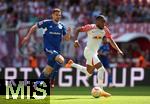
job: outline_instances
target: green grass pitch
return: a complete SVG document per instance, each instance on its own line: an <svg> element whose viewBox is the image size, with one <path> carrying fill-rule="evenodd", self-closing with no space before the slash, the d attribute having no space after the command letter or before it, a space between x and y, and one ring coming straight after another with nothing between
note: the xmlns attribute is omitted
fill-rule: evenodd
<svg viewBox="0 0 150 104"><path fill-rule="evenodd" d="M50 104L150 104L150 87L138 87L132 88L128 87L124 88L106 88L105 90L111 93L112 95L111 97L107 98L102 97L98 98L93 98L90 94L90 92L91 88L79 87L75 87L73 88L56 88L52 90L52 96L50 96Z"/></svg>
<svg viewBox="0 0 150 104"><path fill-rule="evenodd" d="M113 96L109 98L93 98L90 96L83 95L77 96L71 96L67 95L67 96L60 95L58 96L51 96L50 100L50 104L150 104L150 97L146 96Z"/></svg>
<svg viewBox="0 0 150 104"><path fill-rule="evenodd" d="M20 99L14 100L12 99L6 100L5 96L0 96L0 104L150 104L150 87L136 87L132 88L128 87L122 88L106 88L104 89L112 94L112 96L108 98L101 97L99 98L93 98L90 94L90 92L91 88L81 87L75 87L63 88L55 87L55 88L51 90L52 95L51 96L47 96L44 100L40 100L30 99L31 100L24 99Z"/></svg>

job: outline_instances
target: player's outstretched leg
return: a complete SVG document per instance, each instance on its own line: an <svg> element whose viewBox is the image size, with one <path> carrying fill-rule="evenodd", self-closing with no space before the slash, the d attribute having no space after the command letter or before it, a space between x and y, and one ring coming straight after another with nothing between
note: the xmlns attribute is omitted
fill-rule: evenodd
<svg viewBox="0 0 150 104"><path fill-rule="evenodd" d="M65 66L67 68L71 68L72 67L77 69L84 73L88 76L89 76L93 75L87 72L87 68L81 65L75 63L71 60L69 60Z"/></svg>

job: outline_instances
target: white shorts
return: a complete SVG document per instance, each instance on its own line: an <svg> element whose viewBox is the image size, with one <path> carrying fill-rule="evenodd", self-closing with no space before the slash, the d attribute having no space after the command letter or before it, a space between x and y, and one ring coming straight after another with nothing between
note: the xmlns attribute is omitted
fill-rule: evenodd
<svg viewBox="0 0 150 104"><path fill-rule="evenodd" d="M100 61L97 55L97 52L93 52L89 49L86 47L85 46L84 52L84 56L86 59L86 64L93 66L94 65L100 62Z"/></svg>

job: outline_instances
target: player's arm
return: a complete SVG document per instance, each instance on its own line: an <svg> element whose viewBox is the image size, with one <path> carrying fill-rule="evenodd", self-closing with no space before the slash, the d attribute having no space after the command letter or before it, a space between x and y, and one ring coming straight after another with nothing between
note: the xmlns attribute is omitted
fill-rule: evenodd
<svg viewBox="0 0 150 104"><path fill-rule="evenodd" d="M112 47L116 50L117 50L118 53L122 55L123 55L123 53L116 43L111 36L111 34L108 28L105 26L104 29L106 33L107 34L105 34L108 40L108 41Z"/></svg>
<svg viewBox="0 0 150 104"><path fill-rule="evenodd" d="M123 55L123 53L116 43L112 38L109 38L109 42L114 49L117 50L118 53L122 55Z"/></svg>
<svg viewBox="0 0 150 104"><path fill-rule="evenodd" d="M29 30L29 31L22 41L21 44L23 44L27 42L30 38L32 34L36 31L37 28L44 28L48 26L48 20L43 20L39 22L32 26Z"/></svg>
<svg viewBox="0 0 150 104"><path fill-rule="evenodd" d="M89 24L87 24L87 25L79 27L75 30L75 34L74 39L75 39L74 43L74 47L76 47L76 48L80 46L78 39L79 32L86 32L90 30L92 27L93 29L93 25Z"/></svg>
<svg viewBox="0 0 150 104"><path fill-rule="evenodd" d="M33 33L34 33L37 28L37 25L36 24L32 26L27 34L23 39L21 43L21 44L25 44L30 38Z"/></svg>
<svg viewBox="0 0 150 104"><path fill-rule="evenodd" d="M68 41L70 40L71 34L71 29L72 28L68 27L66 35L64 37L65 40Z"/></svg>
<svg viewBox="0 0 150 104"><path fill-rule="evenodd" d="M79 27L75 30L75 34L74 39L75 40L74 43L74 47L76 47L76 48L80 46L78 39L78 36L81 29L81 27Z"/></svg>

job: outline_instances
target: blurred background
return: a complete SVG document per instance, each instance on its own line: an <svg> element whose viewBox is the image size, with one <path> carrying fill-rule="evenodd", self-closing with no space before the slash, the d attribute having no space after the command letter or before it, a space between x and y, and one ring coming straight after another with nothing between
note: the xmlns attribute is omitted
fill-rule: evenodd
<svg viewBox="0 0 150 104"><path fill-rule="evenodd" d="M115 50L111 50L109 57L111 67L119 68L123 68L140 67L146 70L150 69L150 0L0 0L0 68L13 67L17 68L22 67L31 67L35 68L36 67L43 68L47 62L43 49L42 30L36 31L32 37L29 43L21 48L19 49L20 41L26 34L28 30L32 25L41 20L45 19L50 18L51 13L52 9L56 7L60 8L63 12L63 16L62 21L67 27L71 27L73 31L72 32L72 36L75 28L82 25L93 23L95 22L95 18L98 14L102 14L106 16L108 22L108 26L111 30L112 36L122 50L125 54L124 56L118 55ZM83 54L83 50L86 44L86 34L82 32L79 36L79 39L81 46L80 48L76 49L73 46L73 38L68 42L62 42L62 55L67 59L72 59L76 62L80 64L85 65L85 60Z"/></svg>

